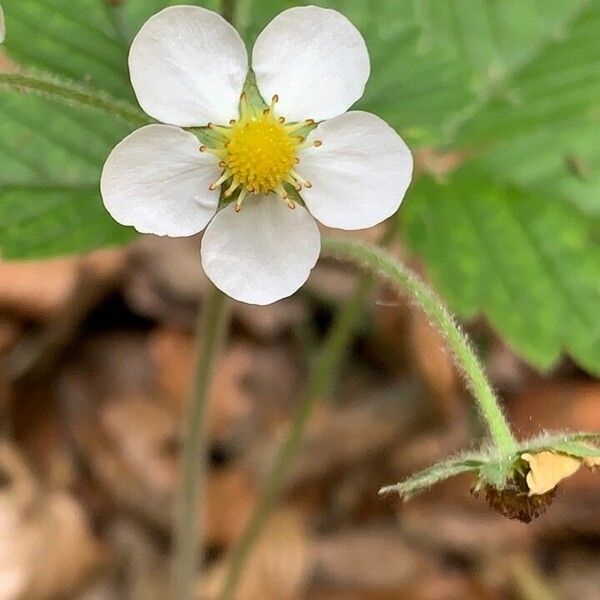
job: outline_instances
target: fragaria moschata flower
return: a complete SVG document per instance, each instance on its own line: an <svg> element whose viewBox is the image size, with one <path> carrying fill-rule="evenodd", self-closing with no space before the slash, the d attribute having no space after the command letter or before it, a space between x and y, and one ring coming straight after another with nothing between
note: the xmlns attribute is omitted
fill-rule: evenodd
<svg viewBox="0 0 600 600"><path fill-rule="evenodd" d="M293 8L278 15L259 36L252 51L252 70L265 105L258 108L243 91L249 70L247 51L237 31L218 14L199 7L178 6L165 9L148 20L134 39L129 56L130 77L140 105L147 114L165 124L147 125L129 135L111 152L102 172L101 189L106 208L119 223L134 226L139 232L171 236L190 236L205 229L201 251L203 269L218 288L237 300L265 305L292 294L305 282L320 253L320 235L315 219L330 227L352 230L370 227L390 217L398 208L412 177L412 157L405 143L392 128L374 114L347 110L362 95L371 67L365 42L356 28L339 12L312 6ZM183 128L208 126L209 142L201 143L195 133Z"/></svg>

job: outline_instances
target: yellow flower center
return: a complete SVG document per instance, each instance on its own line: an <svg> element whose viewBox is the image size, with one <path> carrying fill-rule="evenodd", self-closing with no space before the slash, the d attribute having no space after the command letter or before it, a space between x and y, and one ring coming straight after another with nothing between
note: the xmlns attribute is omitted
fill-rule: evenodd
<svg viewBox="0 0 600 600"><path fill-rule="evenodd" d="M233 125L225 159L228 169L233 177L239 181L249 191L255 191L262 194L266 194L280 186L286 179L296 162L296 152L297 140L289 136L284 125L269 111L256 118L248 120L244 119Z"/></svg>
<svg viewBox="0 0 600 600"><path fill-rule="evenodd" d="M299 162L298 151L309 146L321 146L321 141L307 143L299 131L315 124L311 119L300 123L286 124L284 117L276 117L274 109L279 97L274 96L270 107L262 111L254 108L249 105L244 94L242 94L239 120L232 120L228 127L209 124L209 128L218 135L218 139L212 147L202 146L200 150L214 154L220 159L219 166L223 168L222 176L209 187L212 191L227 181L227 187L224 193L225 197L229 197L239 190L235 208L238 212L247 193L266 195L273 192L286 200L290 208L294 208L295 204L290 198L286 186L293 186L298 192L304 187L311 187L310 183L297 172L296 167Z"/></svg>

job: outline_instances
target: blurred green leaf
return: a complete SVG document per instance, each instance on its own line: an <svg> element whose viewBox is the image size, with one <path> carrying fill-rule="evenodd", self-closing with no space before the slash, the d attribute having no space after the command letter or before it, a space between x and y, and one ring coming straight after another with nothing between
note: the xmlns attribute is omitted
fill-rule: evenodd
<svg viewBox="0 0 600 600"><path fill-rule="evenodd" d="M103 206L99 191L99 182L102 165L113 146L131 131L130 127L93 110L54 103L50 100L0 89L0 252L4 258L22 259L88 251L101 246L120 244L133 239L135 232L114 222ZM102 0L79 0L75 2L60 0L3 0L8 32L5 47L10 57L18 64L47 71L106 90L116 97L135 102L127 71L128 41L149 16L169 3L162 0L133 0L114 8ZM215 8L217 1L203 3Z"/></svg>
<svg viewBox="0 0 600 600"><path fill-rule="evenodd" d="M446 184L439 184L428 178L421 179L414 187L403 209L403 230L409 246L425 258L430 276L441 293L459 315L467 318L483 312L514 349L539 368L547 369L554 365L564 349L576 360L593 372L600 373L600 324L597 317L600 304L600 249L594 237L593 221L570 203L498 183L482 172L469 168L455 173Z"/></svg>
<svg viewBox="0 0 600 600"><path fill-rule="evenodd" d="M587 0L524 2L517 0L380 1L332 0L325 4L343 11L364 33L373 61L372 76L360 106L384 117L402 133L413 149L427 147L464 156L478 168L469 175L451 176L444 186L428 181L418 183L408 194L404 215L404 231L414 250L422 254L437 285L458 313L466 317L484 313L518 353L543 370L555 364L564 350L592 372L600 372L600 334L597 323L597 308L600 304L597 222L584 215L600 214L600 49L597 33L600 29L600 3ZM242 0L250 40L278 9L291 6L293 2Z"/></svg>
<svg viewBox="0 0 600 600"><path fill-rule="evenodd" d="M409 500L420 493L425 491L432 486L445 480L463 473L472 472L477 472L489 459L485 453L469 453L451 458L431 466L417 473L398 483L384 487L379 490L379 495L386 495L392 493L397 493L403 501Z"/></svg>
<svg viewBox="0 0 600 600"><path fill-rule="evenodd" d="M463 317L483 312L518 352L542 369L554 364L564 349L594 373L600 369L600 354L594 306L598 306L598 232L593 216L600 215L600 145L596 139L600 117L600 2L585 0L445 0L327 0L316 4L336 8L348 16L365 35L372 60L372 76L359 107L379 114L399 130L413 148L455 153L473 163L473 169L449 177L443 186L426 179L414 186L405 203L404 231L413 248L425 257L434 281ZM102 163L114 144L130 130L88 110L66 108L35 98L0 90L0 247L4 255L17 258L80 251L129 239L132 232L113 223L102 207L97 187ZM126 0L117 8L102 0L3 0L8 29L6 49L17 63L47 70L109 91L118 98L133 100L126 62L129 41L147 17L177 0ZM237 0L237 23L248 45L277 13L298 3L291 0ZM195 2L216 10L219 0Z"/></svg>
<svg viewBox="0 0 600 600"><path fill-rule="evenodd" d="M589 213L600 215L600 145L597 140L600 129L600 45L597 40L600 29L600 2L563 2L571 8L570 19L556 26L549 38L511 72L507 72L484 96L480 104L469 112L457 128L456 143L482 155L477 162L479 167L491 173L495 178L573 202Z"/></svg>
<svg viewBox="0 0 600 600"><path fill-rule="evenodd" d="M238 15L239 27L250 44L264 27L278 12L297 5L316 4L337 9L347 16L361 31L365 37L372 61L372 70L365 97L358 103L360 107L375 112L390 122L405 136L412 146L453 141L459 124L468 116L473 114L500 84L534 58L549 40L556 38L577 16L585 3L578 0L546 0L542 3L517 0L417 0L326 0L321 2L285 0L238 0Z"/></svg>
<svg viewBox="0 0 600 600"><path fill-rule="evenodd" d="M127 133L128 128L117 121L101 118L94 111L54 104L48 100L1 90L0 121L0 250L4 258L30 258L86 251L101 246L122 243L132 238L131 230L118 226L105 211L99 193L99 176L102 163L111 146Z"/></svg>

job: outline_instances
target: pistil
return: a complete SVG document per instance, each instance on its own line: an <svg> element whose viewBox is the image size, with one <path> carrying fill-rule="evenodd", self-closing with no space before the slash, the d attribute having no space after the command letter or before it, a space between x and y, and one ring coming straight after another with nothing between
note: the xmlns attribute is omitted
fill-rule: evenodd
<svg viewBox="0 0 600 600"><path fill-rule="evenodd" d="M304 148L322 146L319 140L308 142L303 135L298 134L301 130L315 125L315 120L309 119L301 122L286 124L285 118L274 114L279 97L274 95L269 106L262 111L258 110L249 103L245 93L240 97L240 118L229 121L229 126L217 125L211 123L207 126L215 135L214 147L204 145L200 147L200 151L212 154L219 158L219 165L223 170L221 176L209 186L211 190L215 190L226 182L232 180L223 195L228 199L239 189L238 197L235 202L235 209L238 213L248 193L268 195L274 193L281 197L292 210L297 205L291 199L285 186L289 185L299 191L303 188L310 188L313 184L298 173L296 167L300 161L297 153Z"/></svg>

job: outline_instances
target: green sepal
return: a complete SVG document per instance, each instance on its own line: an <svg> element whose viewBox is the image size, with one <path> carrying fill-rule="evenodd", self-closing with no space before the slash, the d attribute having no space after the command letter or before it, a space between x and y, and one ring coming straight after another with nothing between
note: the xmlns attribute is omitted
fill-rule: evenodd
<svg viewBox="0 0 600 600"><path fill-rule="evenodd" d="M403 481L396 484L384 487L379 490L379 495L386 495L392 493L398 493L403 500L407 500L424 491L435 484L454 476L467 472L478 472L485 463L486 459L484 453L475 453L471 454L466 454L445 460L419 472Z"/></svg>
<svg viewBox="0 0 600 600"><path fill-rule="evenodd" d="M550 451L583 459L584 458L600 456L600 433L590 432L568 433L570 432L556 433L548 432L533 438L520 442L515 453L505 457L499 456L495 448L483 446L479 451L462 454L435 464L398 483L384 487L379 490L379 496L395 492L404 500L408 500L436 484L457 475L467 472L476 473L477 479L473 489L476 492L488 485L498 490L502 490L517 475L524 479L530 467L521 457L524 453L536 453L544 451Z"/></svg>

